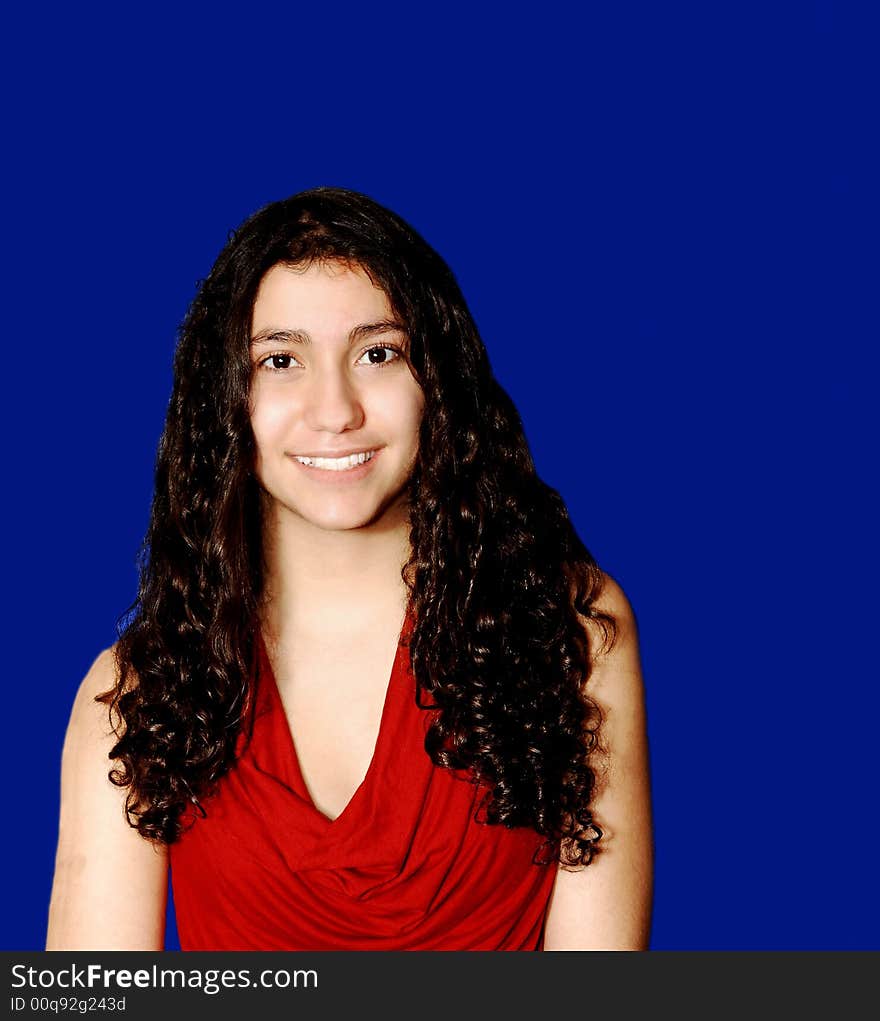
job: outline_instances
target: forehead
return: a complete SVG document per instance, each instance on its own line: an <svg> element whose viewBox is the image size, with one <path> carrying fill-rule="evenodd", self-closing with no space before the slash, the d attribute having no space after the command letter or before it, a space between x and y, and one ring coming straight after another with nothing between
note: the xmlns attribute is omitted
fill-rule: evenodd
<svg viewBox="0 0 880 1021"><path fill-rule="evenodd" d="M338 263L314 263L304 266L275 265L262 278L255 299L252 318L252 334L273 327L304 330L310 333L346 331L354 325L390 317L391 307L385 292L374 284L361 267Z"/></svg>

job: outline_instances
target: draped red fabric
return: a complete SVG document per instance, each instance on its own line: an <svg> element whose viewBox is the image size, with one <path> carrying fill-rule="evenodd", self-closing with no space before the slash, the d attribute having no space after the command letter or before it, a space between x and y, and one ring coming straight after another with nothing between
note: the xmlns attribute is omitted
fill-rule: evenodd
<svg viewBox="0 0 880 1021"><path fill-rule="evenodd" d="M542 945L544 919L557 868L532 862L543 838L530 829L487 825L473 820L483 790L450 771L433 765L423 747L431 712L417 707L407 640L412 626L408 617L403 629L384 704L375 752L366 776L341 815L332 821L314 806L300 772L291 734L262 639L257 642L256 693L251 741L240 740L240 758L205 805L206 811L170 850L174 900L180 945L185 950L540 950Z"/></svg>

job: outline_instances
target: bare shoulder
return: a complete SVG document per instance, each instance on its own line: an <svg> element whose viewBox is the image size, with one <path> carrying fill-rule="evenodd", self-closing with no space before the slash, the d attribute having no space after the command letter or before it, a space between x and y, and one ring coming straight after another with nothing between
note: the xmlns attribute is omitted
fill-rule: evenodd
<svg viewBox="0 0 880 1021"><path fill-rule="evenodd" d="M602 612L609 613L627 629L635 629L636 625L635 613L627 596L618 582L608 572L602 572L602 584L594 603L595 607Z"/></svg>
<svg viewBox="0 0 880 1021"><path fill-rule="evenodd" d="M614 641L604 642L604 632L595 620L581 617L590 643L591 664L585 692L600 707L602 718L599 730L600 782L590 809L603 834L597 859L581 872L558 872L545 927L544 949L637 949L647 947L650 924L653 856L648 749L643 686L636 618L629 600L620 585L607 573L593 603L594 610L614 618Z"/></svg>
<svg viewBox="0 0 880 1021"><path fill-rule="evenodd" d="M96 740L103 744L115 744L121 731L118 723L111 724L108 706L97 701L98 697L107 693L116 686L117 678L115 647L110 647L99 653L78 688L73 705L64 749L74 742L81 741L86 742Z"/></svg>
<svg viewBox="0 0 880 1021"><path fill-rule="evenodd" d="M48 922L47 949L161 949L164 926L167 861L166 849L142 838L128 822L125 809L128 790L112 784L109 774L120 763L109 757L121 734L121 723L112 719L108 705L95 700L114 688L117 678L115 652L112 647L100 652L79 686L72 707L61 758L61 791L58 844Z"/></svg>
<svg viewBox="0 0 880 1021"><path fill-rule="evenodd" d="M617 685L627 682L633 695L638 694L641 688L641 680L638 626L636 615L629 599L620 584L609 574L602 572L601 585L592 603L592 609L599 615L611 619L612 625L610 629L601 620L579 616L588 639L591 656L591 687L594 691L613 677L617 677Z"/></svg>
<svg viewBox="0 0 880 1021"><path fill-rule="evenodd" d="M107 774L114 764L109 754L122 735L124 728L117 712L112 712L109 698L99 702L99 697L113 695L118 676L114 645L100 652L78 687L71 710L62 752L62 798L70 794L72 788L83 788L87 775L96 781L99 764ZM118 795L120 789L114 788Z"/></svg>
<svg viewBox="0 0 880 1021"><path fill-rule="evenodd" d="M610 575L604 573L602 586L593 603L594 610L613 618L613 640L604 640L604 633L596 621L582 618L590 640L591 660L589 678L586 691L603 711L604 723L600 731L600 747L612 750L612 768L619 768L634 752L637 757L643 757L645 721L645 697L637 621L632 605L619 583Z"/></svg>
<svg viewBox="0 0 880 1021"><path fill-rule="evenodd" d="M616 579L609 573L599 570L599 583L593 595L592 604L593 610L601 614L607 614L626 629L635 627L636 622L635 613L630 601L623 589ZM595 623L586 618L581 618L589 628L595 628Z"/></svg>

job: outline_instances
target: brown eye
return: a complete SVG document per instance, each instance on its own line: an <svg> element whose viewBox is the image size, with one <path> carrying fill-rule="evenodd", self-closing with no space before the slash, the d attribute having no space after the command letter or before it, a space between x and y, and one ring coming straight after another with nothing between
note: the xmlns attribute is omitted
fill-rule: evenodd
<svg viewBox="0 0 880 1021"><path fill-rule="evenodd" d="M364 359L367 360L366 364L381 366L389 364L396 360L399 356L399 352L392 347L380 346L367 349L359 360L359 364L364 364Z"/></svg>
<svg viewBox="0 0 880 1021"><path fill-rule="evenodd" d="M293 356L286 354L274 354L268 356L261 361L261 365L271 370L280 371L288 369L294 361Z"/></svg>

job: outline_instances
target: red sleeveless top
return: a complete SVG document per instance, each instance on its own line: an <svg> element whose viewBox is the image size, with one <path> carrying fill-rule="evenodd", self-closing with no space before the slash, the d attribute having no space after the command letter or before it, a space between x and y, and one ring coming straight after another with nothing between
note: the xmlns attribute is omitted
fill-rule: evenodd
<svg viewBox="0 0 880 1021"><path fill-rule="evenodd" d="M337 820L331 820L313 805L299 769L291 734L261 636L257 641L255 702L251 740L239 739L240 757L204 806L206 810L169 850L179 939L182 950L539 950L556 866L533 864L533 856L544 839L530 829L486 825L473 819L484 790L446 769L434 766L423 747L432 712L418 708L408 648L411 620L407 617L389 682L374 755L364 779Z"/></svg>

